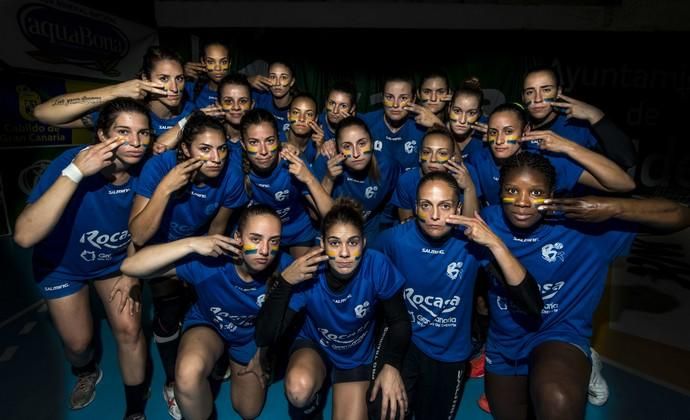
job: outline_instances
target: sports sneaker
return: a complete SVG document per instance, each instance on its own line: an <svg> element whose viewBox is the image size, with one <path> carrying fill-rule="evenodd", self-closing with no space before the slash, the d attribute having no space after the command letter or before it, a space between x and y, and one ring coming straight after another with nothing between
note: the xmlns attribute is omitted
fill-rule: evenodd
<svg viewBox="0 0 690 420"><path fill-rule="evenodd" d="M103 374L101 368L97 366L97 370L91 373L77 376L77 381L72 391L70 398L70 408L74 410L83 408L89 405L95 398L95 389L97 384L101 381Z"/></svg>
<svg viewBox="0 0 690 420"><path fill-rule="evenodd" d="M167 405L168 409L168 413L173 419L177 420L181 420L182 418L181 412L177 403L175 399L174 390L174 384L164 385L163 395Z"/></svg>
<svg viewBox="0 0 690 420"><path fill-rule="evenodd" d="M601 373L602 363L600 356L592 347L591 349L591 354L592 366L588 388L588 400L590 404L597 406L602 406L607 402L609 395L609 391L607 383Z"/></svg>
<svg viewBox="0 0 690 420"><path fill-rule="evenodd" d="M480 378L484 377L485 373L485 353L482 351L480 355L471 360L470 361L470 369L469 378Z"/></svg>
<svg viewBox="0 0 690 420"><path fill-rule="evenodd" d="M490 407L485 393L482 393L482 394L477 402L479 407L484 411L488 413L491 413Z"/></svg>

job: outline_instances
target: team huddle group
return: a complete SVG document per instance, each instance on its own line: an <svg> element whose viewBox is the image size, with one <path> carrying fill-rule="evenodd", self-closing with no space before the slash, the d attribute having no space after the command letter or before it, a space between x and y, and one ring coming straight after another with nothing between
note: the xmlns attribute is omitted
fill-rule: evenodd
<svg viewBox="0 0 690 420"><path fill-rule="evenodd" d="M454 419L470 370L485 371L485 394L479 404L498 419L583 419L587 402L604 403L608 391L598 371L598 359L590 348L593 315L602 294L609 263L627 251L639 230L672 231L690 226L689 209L669 200L626 197L636 186L626 170L636 163L631 140L598 108L563 94L557 73L545 66L528 71L523 80L521 103L499 104L488 116L482 113L483 94L477 77L452 88L444 74L432 72L417 82L402 74L385 80L381 110L358 114L356 88L346 81L333 84L323 105L296 87L294 70L287 61L272 61L266 74L247 76L231 71L230 50L219 41L205 44L200 62L184 63L175 51L151 46L136 79L86 92L70 93L45 101L33 110L38 121L58 127L90 127L96 132L93 144L69 148L44 171L16 222L15 243L33 249L33 271L77 380L68 402L76 410L91 403L102 374L93 354L93 322L89 307L89 283L103 303L116 343L126 402L125 420L145 419L145 404L151 385L151 363L141 325L142 287L150 287L153 305L153 336L165 374L163 393L171 418L193 420L216 419L212 383L230 377L232 407L241 418L258 418L266 402L267 387L282 378L291 419L321 419L328 391L332 393L334 419Z"/></svg>

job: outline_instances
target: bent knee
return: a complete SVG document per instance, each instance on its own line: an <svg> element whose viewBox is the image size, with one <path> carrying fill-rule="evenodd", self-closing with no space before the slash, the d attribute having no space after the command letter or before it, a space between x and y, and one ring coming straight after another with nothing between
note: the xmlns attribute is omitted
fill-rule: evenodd
<svg viewBox="0 0 690 420"><path fill-rule="evenodd" d="M315 378L311 377L308 373L301 369L293 369L286 374L285 383L285 390L287 398L293 406L300 408L306 406L312 399L314 394L318 391Z"/></svg>

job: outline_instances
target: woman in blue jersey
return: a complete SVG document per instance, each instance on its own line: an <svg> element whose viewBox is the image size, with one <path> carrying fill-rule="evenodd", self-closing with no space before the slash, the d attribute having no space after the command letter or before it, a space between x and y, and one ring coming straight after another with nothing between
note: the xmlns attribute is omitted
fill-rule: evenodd
<svg viewBox="0 0 690 420"><path fill-rule="evenodd" d="M254 326L256 317L263 303L269 280L275 273L303 264L302 260L293 261L288 255L279 253L281 222L276 212L263 204L245 208L240 214L237 230L233 238L220 235L190 237L172 242L145 247L123 263L123 271L139 277L147 278L165 276L176 276L194 286L197 299L185 317L176 370L175 394L185 420L204 420L215 417L212 391L208 379L215 364L226 351L229 355L232 374L231 400L234 409L242 418L251 419L258 417L264 405L266 384L266 377L260 362L260 353L254 341Z"/></svg>
<svg viewBox="0 0 690 420"><path fill-rule="evenodd" d="M51 163L28 198L28 205L17 218L14 239L22 247L34 247L33 260L34 275L65 348L65 353L77 378L70 400L71 409L83 408L95 398L95 386L101 379L102 371L96 364L92 345L93 321L90 314L88 284L91 280L103 304L116 341L127 406L126 419L143 419L147 387L145 383L146 343L141 329L139 280L119 273L119 265L127 255L130 239L127 223L133 200L139 165L151 140L151 130L147 109L135 100L122 98L105 103L96 124L97 144L69 149Z"/></svg>
<svg viewBox="0 0 690 420"><path fill-rule="evenodd" d="M539 66L528 71L523 80L522 100L529 114L530 124L533 130L549 130L586 148L600 150L609 158L627 170L636 164L636 151L631 139L623 132L599 109L594 106L567 96L563 95L560 78L555 69L545 66ZM537 144L531 144L527 145L536 148Z"/></svg>
<svg viewBox="0 0 690 420"><path fill-rule="evenodd" d="M550 131L529 131L525 111L517 104L504 104L497 107L489 117L487 137L490 146L479 150L471 159L478 172L482 192L485 200L491 205L500 203L499 171L503 162L510 157L523 152L522 144L534 141L538 144L541 151L557 169L559 177L555 186L556 192L560 194L569 192L578 184L603 191L612 192L629 192L636 186L631 177L617 165L602 155L579 145Z"/></svg>
<svg viewBox="0 0 690 420"><path fill-rule="evenodd" d="M293 68L286 61L273 61L269 66L267 76L258 75L249 78L250 83L255 89L253 93L256 107L267 110L275 117L279 131L287 131L289 127L288 113L290 104L294 95L294 85L296 80Z"/></svg>
<svg viewBox="0 0 690 420"><path fill-rule="evenodd" d="M462 162L455 153L455 142L446 128L436 126L426 132L422 140L420 152L420 169L407 171L400 176L390 201L397 209L400 221L404 221L413 217L417 201L417 189L420 179L431 172L447 172L451 173L462 190L460 201L462 205L462 214L471 217L479 208L478 198L481 194L477 192L476 187L479 183L473 167Z"/></svg>
<svg viewBox="0 0 690 420"><path fill-rule="evenodd" d="M382 250L405 276L404 295L408 311L412 317L412 342L403 361L401 371L406 387L411 413L416 419L454 419L458 409L464 384L467 361L473 352L470 337L475 282L480 265L488 265L491 258L493 271L498 273L522 307L538 315L541 305L537 285L506 247L502 240L490 231L484 222L474 212L472 217L460 216L460 187L450 174L437 171L424 175L417 188L416 212L417 220L402 224L382 233L377 242ZM453 228L462 225L463 230Z"/></svg>
<svg viewBox="0 0 690 420"><path fill-rule="evenodd" d="M225 128L226 138L233 153L242 153L241 142L240 123L242 118L246 112L254 107L254 102L251 98L251 87L245 75L233 72L223 78L218 85L216 109L210 106L200 110L209 116L216 117L219 115L216 111L220 111L221 120ZM171 149L176 147L181 131L180 127L174 127L157 139L157 145L163 145L162 150Z"/></svg>
<svg viewBox="0 0 690 420"><path fill-rule="evenodd" d="M288 116L290 124L289 129L281 134L281 141L292 146L302 160L309 165L313 163L317 156L319 150L323 144L323 131L316 121L318 115L316 103L315 99L310 95L305 93L301 93L294 96L290 105Z"/></svg>
<svg viewBox="0 0 690 420"><path fill-rule="evenodd" d="M81 92L64 94L49 100L37 106L34 111L35 117L43 123L66 128L90 128L98 118L98 108L106 102L116 98L129 98L146 101L154 135L159 136L185 119L196 108L192 102L185 99L183 65L180 57L176 52L163 47L151 46L143 57L143 64L138 78L111 86Z"/></svg>
<svg viewBox="0 0 690 420"><path fill-rule="evenodd" d="M486 126L479 121L482 116L482 111L483 93L481 89L479 80L473 77L465 81L454 93L448 108L447 126L451 132L456 143L457 151L464 160L468 158L471 163L472 155L484 146L482 138L486 130Z"/></svg>
<svg viewBox="0 0 690 420"><path fill-rule="evenodd" d="M220 82L229 72L231 65L230 51L227 45L218 41L209 41L204 44L202 48L202 55L199 62L189 62L184 64L184 74L188 80L185 84L185 89L190 100L200 109L216 104L218 96L219 86Z"/></svg>
<svg viewBox="0 0 690 420"><path fill-rule="evenodd" d="M230 153L222 124L217 120L199 112L192 115L184 128L177 150L168 151L149 160L143 169L136 193L129 226L134 244L139 247L149 244L163 243L206 233L221 234L225 232L230 216L234 209L244 206L247 202L239 163L231 163L231 159L239 159L239 155ZM181 417L174 398L175 363L179 341L180 323L188 306L188 293L182 283L168 277L150 281L154 306L153 334L163 363L166 377L164 392L170 415L177 419Z"/></svg>
<svg viewBox="0 0 690 420"><path fill-rule="evenodd" d="M352 82L340 81L333 84L329 90L326 100L324 110L319 116L318 121L319 127L323 132L323 144L321 149L321 153L330 158L336 154L335 141L335 131L338 124L345 118L356 114L357 91L356 87Z"/></svg>
<svg viewBox="0 0 690 420"><path fill-rule="evenodd" d="M317 233L310 218L308 208L321 216L327 213L332 204L332 200L304 162L292 151L287 148L281 149L276 121L271 113L263 109L254 109L245 114L241 122L242 144L245 154L242 166L245 173L245 188L252 202L264 204L276 210L283 224L281 246L288 249L293 257L299 257L308 251L314 244Z"/></svg>
<svg viewBox="0 0 690 420"><path fill-rule="evenodd" d="M537 418L558 419L583 418L590 375L589 343L592 332L592 317L603 292L608 267L615 257L626 254L640 226L668 230L681 229L690 225L690 213L688 209L668 200L656 199L623 199L603 197L586 197L578 199L552 199L557 173L549 160L538 154L525 152L509 158L501 169L501 188L502 206L492 206L485 209L482 217L538 282L543 301L540 318L528 316L515 308L502 285L491 279L489 294L491 313L486 353L486 390L494 417L501 419L525 419L531 410ZM548 216L554 211L559 211L572 221Z"/></svg>
<svg viewBox="0 0 690 420"><path fill-rule="evenodd" d="M447 107L452 95L447 76L439 72L430 72L423 76L417 91L417 98L420 103L429 110L441 120L445 120Z"/></svg>
<svg viewBox="0 0 690 420"><path fill-rule="evenodd" d="M313 165L316 176L320 179L325 191L334 197L352 197L361 203L364 211L363 216L365 220L365 234L370 241L380 232L384 208L393 193L399 174L399 169L398 165L382 153L374 152L372 139L368 128L364 122L357 117L348 117L340 122L336 131L336 142L338 154L332 158L327 160L324 156L319 156Z"/></svg>
<svg viewBox="0 0 690 420"><path fill-rule="evenodd" d="M311 265L311 271L284 271L269 294L257 321L257 344L269 345L275 342L297 313L303 310L307 318L293 345L285 378L285 389L293 418L314 418L319 415L317 407L325 396L320 393L329 373L333 386L333 419L367 418L367 400L374 402L372 409L381 410L381 418L395 418L407 411L407 402L399 370L400 363L408 343L410 326L402 295L403 278L387 257L377 251L366 249L361 210L353 199L338 199L331 210L324 218L321 231L323 248L314 252L327 254L328 263L324 265ZM388 329L384 350L373 367L375 348L374 341L375 311L381 307Z"/></svg>

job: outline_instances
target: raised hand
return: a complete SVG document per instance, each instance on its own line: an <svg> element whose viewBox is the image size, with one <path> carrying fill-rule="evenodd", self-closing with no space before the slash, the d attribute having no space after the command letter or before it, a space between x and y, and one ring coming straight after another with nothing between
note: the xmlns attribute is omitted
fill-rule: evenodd
<svg viewBox="0 0 690 420"><path fill-rule="evenodd" d="M329 139L325 141L322 144L319 149L319 153L329 159L333 158L337 153L337 151L336 144L334 139Z"/></svg>
<svg viewBox="0 0 690 420"><path fill-rule="evenodd" d="M241 255L241 242L237 239L218 234L214 235L193 237L189 239L189 245L195 253L204 256L218 257L222 255L228 255L237 256Z"/></svg>
<svg viewBox="0 0 690 420"><path fill-rule="evenodd" d="M198 79L199 75L206 72L206 66L199 62L187 62L184 66L184 73L185 77L193 79Z"/></svg>
<svg viewBox="0 0 690 420"><path fill-rule="evenodd" d="M138 79L133 79L116 85L117 97L126 97L138 100L144 99L149 92L160 96L165 96L169 93L165 89L165 84L157 81L149 81Z"/></svg>
<svg viewBox="0 0 690 420"><path fill-rule="evenodd" d="M342 154L338 154L328 160L327 165L327 176L332 179L336 178L343 173L344 170L342 164L347 158Z"/></svg>
<svg viewBox="0 0 690 420"><path fill-rule="evenodd" d="M113 164L115 150L127 141L118 136L112 138L93 146L87 147L78 153L73 161L73 163L85 177L93 175L105 168Z"/></svg>
<svg viewBox="0 0 690 420"><path fill-rule="evenodd" d="M208 116L216 118L223 118L225 114L225 112L221 107L216 104L212 104L208 106L200 109L200 111L201 111Z"/></svg>
<svg viewBox="0 0 690 420"><path fill-rule="evenodd" d="M592 105L567 96L561 93L557 99L558 100L550 104L554 107L564 109L567 118L574 118L588 121L591 125L595 124L603 118L604 114L600 109Z"/></svg>
<svg viewBox="0 0 690 420"><path fill-rule="evenodd" d="M464 233L467 238L481 245L488 247L492 247L502 243L498 237L493 232L477 212L475 211L474 217L468 217L460 215L451 215L446 218L446 223L453 225L461 226L465 227Z"/></svg>
<svg viewBox="0 0 690 420"><path fill-rule="evenodd" d="M283 148L280 153L280 156L289 163L288 170L291 174L295 176L300 182L307 183L313 176L313 175L303 160L299 158L297 154L287 148Z"/></svg>
<svg viewBox="0 0 690 420"><path fill-rule="evenodd" d="M287 282L294 285L312 278L320 263L327 260L329 256L323 255L323 248L317 248L308 252L296 260L281 273L281 277Z"/></svg>
<svg viewBox="0 0 690 420"><path fill-rule="evenodd" d="M424 106L412 103L405 106L404 109L415 114L415 122L420 125L429 128L435 125L443 125L443 122L430 110Z"/></svg>
<svg viewBox="0 0 690 420"><path fill-rule="evenodd" d="M576 220L590 222L600 222L608 220L616 216L616 212L615 199L599 196L587 196L575 198L554 198L546 199L543 204L537 207L539 211L543 211L550 215L558 212L563 213L565 217Z"/></svg>
<svg viewBox="0 0 690 420"><path fill-rule="evenodd" d="M521 142L538 141L540 149L550 151L550 152L567 154L571 149L573 142L551 131L546 131L536 130L524 134L520 140Z"/></svg>
<svg viewBox="0 0 690 420"><path fill-rule="evenodd" d="M260 75L248 76L248 80L251 86L255 89L261 91L265 91L269 90L273 83L271 81L268 77Z"/></svg>
<svg viewBox="0 0 690 420"><path fill-rule="evenodd" d="M450 160L443 165L448 171L455 179L460 187L464 190L469 188L473 188L475 187L472 179L466 166L461 162L459 164L451 160Z"/></svg>
<svg viewBox="0 0 690 420"><path fill-rule="evenodd" d="M177 165L161 180L159 187L162 186L166 192L171 193L178 190L189 183L197 171L203 165L204 161L198 158L192 158Z"/></svg>
<svg viewBox="0 0 690 420"><path fill-rule="evenodd" d="M311 137L315 144L319 147L323 144L324 140L324 132L321 126L314 120L311 120L306 123L313 131Z"/></svg>

